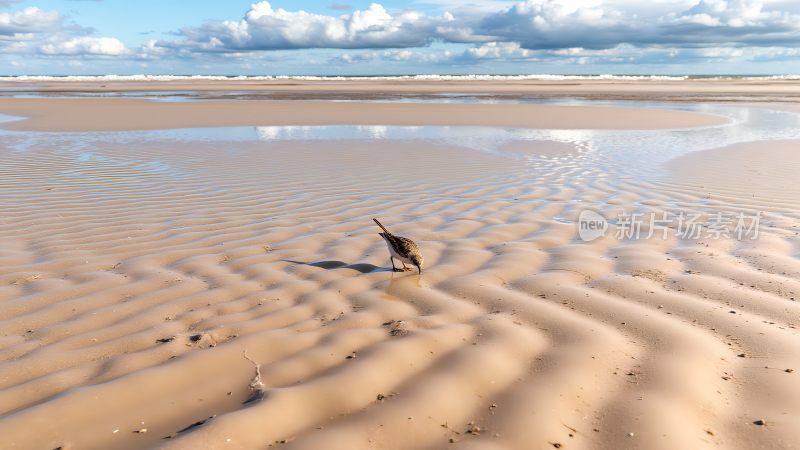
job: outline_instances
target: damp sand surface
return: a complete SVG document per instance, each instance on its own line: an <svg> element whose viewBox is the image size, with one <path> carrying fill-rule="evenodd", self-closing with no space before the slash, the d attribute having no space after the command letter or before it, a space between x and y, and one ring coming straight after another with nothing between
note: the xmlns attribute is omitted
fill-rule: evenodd
<svg viewBox="0 0 800 450"><path fill-rule="evenodd" d="M478 111L442 117L415 104L404 114L344 111L336 118L310 102L290 106L305 113L305 126L286 126L276 114L229 123L159 117L149 102L127 99L4 99L0 112L32 119L6 123L0 141L0 432L7 448L122 449L154 448L419 449L677 448L786 449L800 444L800 337L798 333L800 282L798 199L795 186L798 115L792 112L732 105L558 105L533 107L527 127L509 110L490 116ZM719 214L760 218L758 239L681 235L674 220L668 233L648 237L648 222L637 239L617 236L623 214L674 218L683 212L701 215L706 223ZM393 273L373 216L400 235L416 239L425 256L424 273ZM605 217L611 227L605 236L587 243L579 237L578 217L588 208ZM78 118L59 110L67 102L91 102ZM108 101L108 117L89 111ZM133 132L134 125L146 128L187 128Z"/></svg>

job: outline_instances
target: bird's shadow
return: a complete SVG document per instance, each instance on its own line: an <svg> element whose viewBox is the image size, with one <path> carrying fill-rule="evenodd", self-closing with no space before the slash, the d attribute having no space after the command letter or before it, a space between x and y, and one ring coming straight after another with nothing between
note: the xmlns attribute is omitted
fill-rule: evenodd
<svg viewBox="0 0 800 450"><path fill-rule="evenodd" d="M375 272L392 272L392 268L380 267L372 264L362 263L349 264L342 261L332 260L309 262L296 261L296 260L283 259L282 261L298 265L303 265L317 267L329 270L339 269L343 268L355 270L363 274Z"/></svg>

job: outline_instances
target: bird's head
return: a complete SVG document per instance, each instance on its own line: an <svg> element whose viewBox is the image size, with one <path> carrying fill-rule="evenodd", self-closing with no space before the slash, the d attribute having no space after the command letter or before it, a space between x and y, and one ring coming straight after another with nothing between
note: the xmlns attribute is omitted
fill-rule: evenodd
<svg viewBox="0 0 800 450"><path fill-rule="evenodd" d="M419 254L414 254L410 257L412 264L413 264L417 267L420 274L421 274L422 268L424 261L423 257Z"/></svg>

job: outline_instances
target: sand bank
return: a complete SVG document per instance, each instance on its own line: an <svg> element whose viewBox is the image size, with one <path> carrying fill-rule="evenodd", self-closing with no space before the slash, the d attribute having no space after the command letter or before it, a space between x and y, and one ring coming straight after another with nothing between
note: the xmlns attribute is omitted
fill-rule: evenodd
<svg viewBox="0 0 800 450"><path fill-rule="evenodd" d="M4 124L7 129L42 131L109 131L201 127L279 125L460 125L563 129L652 129L697 127L725 123L725 118L697 113L649 109L572 106L505 104L427 104L291 101L199 101L176 103L129 99L0 99L0 110L7 114L26 117L30 120Z"/></svg>
<svg viewBox="0 0 800 450"><path fill-rule="evenodd" d="M136 91L187 91L191 92L216 91L324 92L349 93L414 92L425 93L448 92L494 93L581 92L599 95L618 93L665 94L712 94L733 93L758 95L782 93L795 96L800 94L800 79L695 79L675 80L653 79L646 80L594 79L545 80L541 79L515 80L367 80L361 79L339 80L314 80L292 79L260 80L183 80L170 81L150 80L146 81L114 80L90 81L63 81L59 80L35 81L0 80L0 88L49 92L113 92Z"/></svg>
<svg viewBox="0 0 800 450"><path fill-rule="evenodd" d="M750 202L759 202L767 206L790 205L798 206L800 202L800 186L796 177L800 170L800 141L772 141L770 142L746 143L723 148L692 153L672 161L667 165L674 175L674 181L711 197L748 198Z"/></svg>

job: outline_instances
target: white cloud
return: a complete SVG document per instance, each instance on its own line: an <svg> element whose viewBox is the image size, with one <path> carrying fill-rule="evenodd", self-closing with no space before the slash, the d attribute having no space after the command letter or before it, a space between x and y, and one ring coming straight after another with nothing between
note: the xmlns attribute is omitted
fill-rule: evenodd
<svg viewBox="0 0 800 450"><path fill-rule="evenodd" d="M500 59L506 60L521 59L528 59L532 57L533 52L523 48L517 43L513 42L490 42L479 46L467 49L461 57L465 59L479 60Z"/></svg>
<svg viewBox="0 0 800 450"><path fill-rule="evenodd" d="M330 10L323 14L277 8L267 1L252 4L239 20L211 21L180 29L174 38L148 42L129 49L119 38L94 36L91 29L82 28L62 14L33 7L0 13L0 53L41 56L44 61L53 58L80 60L88 58L149 62L155 68L159 60L193 59L191 68L201 68L206 64L245 68L268 67L262 63L269 58L289 58L298 67L336 63L378 67L382 63L398 68L440 64L453 66L535 61L565 64L664 64L760 60L796 59L800 41L800 0L579 0L527 0L514 2L502 0L420 0L409 3L433 5L440 12L424 13L413 9L397 10L374 3L361 10ZM341 54L332 56L330 51L289 52L296 49L343 49ZM0 7L11 5L14 1L0 0Z"/></svg>
<svg viewBox="0 0 800 450"><path fill-rule="evenodd" d="M84 36L75 38L59 43L50 43L42 45L39 50L42 54L49 55L91 56L120 56L129 54L130 52L121 41L115 38L107 37L94 37Z"/></svg>
<svg viewBox="0 0 800 450"><path fill-rule="evenodd" d="M453 54L448 50L438 51L432 52L428 51L422 52L402 49L400 50L391 50L385 51L381 54L381 58L386 61L409 62L415 62L436 63L449 61Z"/></svg>
<svg viewBox="0 0 800 450"><path fill-rule="evenodd" d="M369 62L377 60L395 62L415 62L436 63L448 61L452 58L452 54L449 50L437 51L416 51L404 49L393 49L380 52L374 51L364 51L356 53L345 52L329 60L330 63L341 64L348 64Z"/></svg>
<svg viewBox="0 0 800 450"><path fill-rule="evenodd" d="M745 0L701 0L700 2L683 13L677 20L699 18L700 23L706 24L709 26L719 26L726 25L735 27L739 27L749 25L758 25L771 20L780 19L782 14L779 12L768 13L763 10L764 5L761 1Z"/></svg>
<svg viewBox="0 0 800 450"><path fill-rule="evenodd" d="M45 11L35 7L29 7L22 10L11 13L0 13L0 35L10 35L30 33L38 33L57 30L61 25L62 18L58 12L54 11Z"/></svg>
<svg viewBox="0 0 800 450"><path fill-rule="evenodd" d="M169 49L159 46L156 40L150 39L141 46L139 50L138 57L141 59L157 59L165 56L169 54Z"/></svg>
<svg viewBox="0 0 800 450"><path fill-rule="evenodd" d="M627 0L526 0L492 13L462 18L447 25L449 29L458 30L457 34L440 33L439 37L456 42L517 42L523 49L539 50L581 47L591 49L609 49L624 44L646 47L651 46L680 46L689 48L707 46L770 46L781 45L795 47L800 43L800 7L790 7L787 3L774 0L690 0L642 2Z"/></svg>
<svg viewBox="0 0 800 450"><path fill-rule="evenodd" d="M23 55L37 54L52 57L58 56L83 57L116 57L125 56L131 53L120 40L112 37L99 37L91 36L92 30L78 25L70 21L57 11L48 11L35 7L27 7L17 11L0 13L0 53ZM4 6L14 2L5 2Z"/></svg>
<svg viewBox="0 0 800 450"><path fill-rule="evenodd" d="M714 47L710 48L699 49L699 53L703 58L712 59L733 59L741 57L745 54L745 50L741 48L735 48L725 47L719 48Z"/></svg>
<svg viewBox="0 0 800 450"><path fill-rule="evenodd" d="M363 62L369 62L374 60L378 58L378 53L374 52L367 52L353 53L345 52L335 57L330 60L331 63L346 64L358 63Z"/></svg>
<svg viewBox="0 0 800 450"><path fill-rule="evenodd" d="M373 3L366 9L339 16L333 16L273 8L268 1L253 4L241 21L210 22L196 28L186 28L181 31L185 38L181 43L162 43L203 52L294 49L307 48L338 48L345 49L418 47L427 45L435 38L434 31L438 20L416 11L389 12L382 5Z"/></svg>
<svg viewBox="0 0 800 450"><path fill-rule="evenodd" d="M434 17L414 10L390 11L375 2L365 9L342 15L329 15L273 8L268 1L253 4L240 21L217 21L181 29L182 40L160 41L150 47L150 53L168 51L177 55L186 56L208 53L235 53L276 50L324 48L377 50L426 47L435 42L480 44L463 55L475 59L486 59L496 55L500 58L527 58L523 50L540 51L576 48L594 50L613 49L623 45L638 47L697 47L797 46L800 41L800 7L793 13L785 0L655 0L646 3L632 0L527 0L510 4L502 1L463 3L446 0L426 0L419 3L432 3L452 9ZM348 53L345 59L356 55Z"/></svg>

